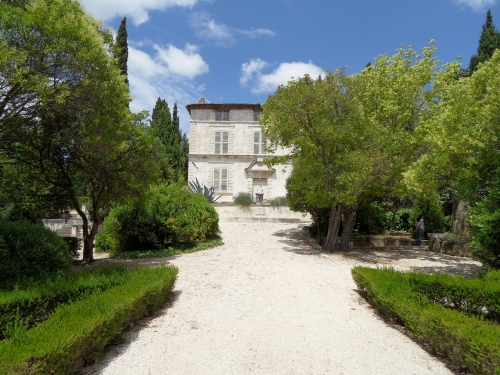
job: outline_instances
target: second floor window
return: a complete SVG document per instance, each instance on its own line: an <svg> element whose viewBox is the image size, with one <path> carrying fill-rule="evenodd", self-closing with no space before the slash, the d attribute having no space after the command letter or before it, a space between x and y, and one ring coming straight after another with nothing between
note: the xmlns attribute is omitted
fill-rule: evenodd
<svg viewBox="0 0 500 375"><path fill-rule="evenodd" d="M216 121L229 121L229 111L216 111Z"/></svg>
<svg viewBox="0 0 500 375"><path fill-rule="evenodd" d="M229 149L228 144L229 132L227 131L215 131L215 136L214 153L217 154L228 154Z"/></svg>
<svg viewBox="0 0 500 375"><path fill-rule="evenodd" d="M261 116L263 112L261 111L254 111L253 114L253 118L254 116L253 120L255 121L259 121L259 117Z"/></svg>
<svg viewBox="0 0 500 375"><path fill-rule="evenodd" d="M266 154L267 152L267 142L265 134L259 131L255 131L257 132L254 132L254 154Z"/></svg>
<svg viewBox="0 0 500 375"><path fill-rule="evenodd" d="M214 187L216 191L227 191L228 189L228 172L227 168L215 168L213 174L214 172Z"/></svg>

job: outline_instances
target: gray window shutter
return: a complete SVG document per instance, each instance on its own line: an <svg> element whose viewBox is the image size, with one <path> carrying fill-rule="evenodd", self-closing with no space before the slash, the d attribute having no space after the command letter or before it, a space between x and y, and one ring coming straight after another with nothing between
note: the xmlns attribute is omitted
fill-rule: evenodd
<svg viewBox="0 0 500 375"><path fill-rule="evenodd" d="M222 132L222 153L224 154L228 154L228 137L229 133L227 132Z"/></svg>
<svg viewBox="0 0 500 375"><path fill-rule="evenodd" d="M215 135L214 150L215 154L220 154L221 152L221 132L216 130Z"/></svg>
<svg viewBox="0 0 500 375"><path fill-rule="evenodd" d="M262 154L266 154L267 152L267 142L266 135L263 133L261 133L261 152Z"/></svg>
<svg viewBox="0 0 500 375"><path fill-rule="evenodd" d="M216 168L214 170L214 187L216 190L220 190L220 169Z"/></svg>
<svg viewBox="0 0 500 375"><path fill-rule="evenodd" d="M258 131L254 132L254 154L260 154L260 132L256 132Z"/></svg>
<svg viewBox="0 0 500 375"><path fill-rule="evenodd" d="M221 190L226 191L228 190L228 176L227 169L221 169Z"/></svg>
<svg viewBox="0 0 500 375"><path fill-rule="evenodd" d="M223 121L229 121L229 111L223 111Z"/></svg>

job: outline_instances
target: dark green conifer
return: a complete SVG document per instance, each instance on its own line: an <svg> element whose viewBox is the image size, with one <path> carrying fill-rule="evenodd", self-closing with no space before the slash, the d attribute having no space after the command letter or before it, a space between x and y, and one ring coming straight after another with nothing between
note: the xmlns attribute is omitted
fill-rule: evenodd
<svg viewBox="0 0 500 375"><path fill-rule="evenodd" d="M185 178L186 159L182 142L182 134L179 128L179 120L177 108L177 104L175 102L172 117L167 103L164 99L158 98L158 99L152 113L151 127L160 140L164 147L165 154L178 177Z"/></svg>
<svg viewBox="0 0 500 375"><path fill-rule="evenodd" d="M469 70L470 76L478 68L478 64L486 61L490 59L497 48L500 48L500 33L495 27L493 23L491 12L492 11L488 10L486 20L486 22L483 26L476 55L472 56L470 61Z"/></svg>
<svg viewBox="0 0 500 375"><path fill-rule="evenodd" d="M127 39L128 37L126 27L126 17L124 17L121 22L119 27L117 36L115 44L114 53L115 58L117 58L118 62L118 66L122 74L125 75L125 80L128 85L128 70L127 66L128 58L128 43Z"/></svg>

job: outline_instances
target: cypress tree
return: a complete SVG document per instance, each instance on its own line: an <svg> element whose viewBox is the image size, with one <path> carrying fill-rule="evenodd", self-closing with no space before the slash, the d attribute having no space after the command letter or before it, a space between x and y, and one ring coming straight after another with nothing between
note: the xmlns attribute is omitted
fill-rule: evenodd
<svg viewBox="0 0 500 375"><path fill-rule="evenodd" d="M189 144L189 139L187 135L187 133L183 133L182 138L182 145L183 153L185 158L184 163L184 177L187 182L188 179L188 164Z"/></svg>
<svg viewBox="0 0 500 375"><path fill-rule="evenodd" d="M128 85L128 71L127 67L128 57L128 42L127 40L128 36L126 28L126 17L124 17L121 22L119 27L114 50L114 56L118 61L118 66L120 70L122 75L125 75L125 80Z"/></svg>
<svg viewBox="0 0 500 375"><path fill-rule="evenodd" d="M477 54L472 56L470 61L469 70L470 76L476 69L477 71L478 64L486 61L490 59L497 48L500 48L500 33L495 27L493 23L491 12L492 11L488 10L485 24L483 25L478 47Z"/></svg>
<svg viewBox="0 0 500 375"><path fill-rule="evenodd" d="M186 159L182 142L182 134L179 128L179 120L177 108L177 103L174 104L172 117L167 103L164 99L158 98L158 99L152 113L151 127L160 140L164 147L164 152L177 176L184 178L186 165Z"/></svg>

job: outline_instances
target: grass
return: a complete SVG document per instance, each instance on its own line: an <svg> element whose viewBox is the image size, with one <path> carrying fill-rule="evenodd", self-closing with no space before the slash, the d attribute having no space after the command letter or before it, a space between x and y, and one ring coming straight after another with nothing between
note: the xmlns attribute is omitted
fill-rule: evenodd
<svg viewBox="0 0 500 375"><path fill-rule="evenodd" d="M113 253L110 258L117 259L140 259L151 258L166 257L186 253L190 253L199 251L218 246L223 245L222 239L218 238L212 238L195 244L179 245L175 247L170 247L165 249L157 250L144 250L121 252Z"/></svg>

